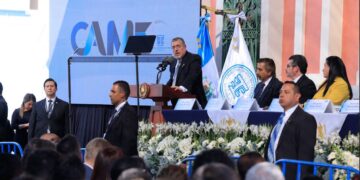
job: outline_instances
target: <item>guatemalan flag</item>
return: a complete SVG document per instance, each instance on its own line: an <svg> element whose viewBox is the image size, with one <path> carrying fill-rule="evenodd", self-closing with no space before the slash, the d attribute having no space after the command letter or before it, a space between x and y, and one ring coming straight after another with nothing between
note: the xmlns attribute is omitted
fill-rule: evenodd
<svg viewBox="0 0 360 180"><path fill-rule="evenodd" d="M235 18L235 25L233 35L226 58L222 71L221 75L218 89L220 94L222 98L226 99L231 105L235 104L239 98L251 98L254 96L253 94L257 81L256 75L246 43L244 39L240 24L239 23L239 18Z"/></svg>
<svg viewBox="0 0 360 180"><path fill-rule="evenodd" d="M201 18L201 23L199 31L197 36L198 48L198 53L202 58L202 65L203 81L203 85L207 99L212 98L214 98L218 96L217 87L218 87L219 75L215 60L209 33L208 26L208 21L210 20L210 16L211 15L207 14L205 16Z"/></svg>

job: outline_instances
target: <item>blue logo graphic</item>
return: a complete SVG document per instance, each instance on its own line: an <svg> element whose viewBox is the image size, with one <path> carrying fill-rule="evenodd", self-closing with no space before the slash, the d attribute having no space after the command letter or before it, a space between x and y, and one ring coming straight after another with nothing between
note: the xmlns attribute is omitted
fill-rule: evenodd
<svg viewBox="0 0 360 180"><path fill-rule="evenodd" d="M90 23L90 25L86 22L78 22L72 30L71 35L71 44L74 51L77 50L77 54L86 56L92 51L93 46L97 46L99 54L104 56L106 55L110 56L114 55L114 49L117 55L120 51L120 49L123 50L129 36L136 35L146 35L146 31L152 23L150 22L136 22L134 28L134 23L131 21L127 21L125 25L124 32L122 40L123 44L121 43L116 26L114 21L108 21L107 27L106 48L105 45L104 40L99 23L98 21L94 21ZM79 33L85 33L88 32L87 36L85 43L85 47L79 47L77 43L76 39Z"/></svg>
<svg viewBox="0 0 360 180"><path fill-rule="evenodd" d="M238 98L247 97L253 97L253 92L256 85L256 77L254 73L252 73L250 69L244 65L236 64L227 69L220 81L220 92L223 97L230 103L228 104L234 105L236 102Z"/></svg>

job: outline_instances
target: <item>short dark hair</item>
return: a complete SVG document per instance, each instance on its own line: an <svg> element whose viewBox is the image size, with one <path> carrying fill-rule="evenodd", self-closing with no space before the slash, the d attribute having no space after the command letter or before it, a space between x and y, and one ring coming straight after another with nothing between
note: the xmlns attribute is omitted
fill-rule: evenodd
<svg viewBox="0 0 360 180"><path fill-rule="evenodd" d="M3 87L1 81L0 83L0 95L1 95L3 91Z"/></svg>
<svg viewBox="0 0 360 180"><path fill-rule="evenodd" d="M133 168L146 169L146 165L143 159L139 157L124 157L115 161L111 169L111 179L113 180L117 180L117 179L122 173L123 172L128 169Z"/></svg>
<svg viewBox="0 0 360 180"><path fill-rule="evenodd" d="M43 150L45 149L56 150L56 146L52 142L45 140L37 138L34 138L30 140L25 147L22 159L22 163L25 164L29 155L37 150Z"/></svg>
<svg viewBox="0 0 360 180"><path fill-rule="evenodd" d="M283 85L288 84L294 85L293 86L294 92L297 93L302 94L300 92L300 88L299 87L295 82L291 81L285 81L283 84Z"/></svg>
<svg viewBox="0 0 360 180"><path fill-rule="evenodd" d="M186 44L183 38L179 37L176 37L172 39L172 42L177 41L178 41L178 40L182 42L184 46L185 45L186 47Z"/></svg>
<svg viewBox="0 0 360 180"><path fill-rule="evenodd" d="M68 134L64 136L57 145L56 148L60 155L65 156L77 156L80 160L81 158L80 145L78 141L75 136Z"/></svg>
<svg viewBox="0 0 360 180"><path fill-rule="evenodd" d="M85 169L83 164L79 158L75 156L69 156L64 159L61 162L57 167L55 173L54 171L54 175L53 179L55 180L72 179L74 180L77 179L85 179Z"/></svg>
<svg viewBox="0 0 360 180"><path fill-rule="evenodd" d="M50 81L54 82L55 87L57 88L57 83L54 79L50 78L49 78L45 80L43 84L44 89L45 88L45 84Z"/></svg>
<svg viewBox="0 0 360 180"><path fill-rule="evenodd" d="M51 179L53 176L58 165L61 161L60 156L57 152L53 150L48 149L46 150L37 150L30 154L30 155L27 160L24 167L25 172L31 175L42 178L47 179Z"/></svg>
<svg viewBox="0 0 360 180"><path fill-rule="evenodd" d="M118 89L124 91L126 99L129 97L130 93L130 87L128 83L128 82L121 80L117 80L119 81L116 81L112 84L114 85L118 85L120 89Z"/></svg>
<svg viewBox="0 0 360 180"><path fill-rule="evenodd" d="M242 178L240 179L245 179L245 176L248 170L257 163L265 161L263 157L258 152L252 151L253 152L248 152L240 156L239 160L237 162L237 167L239 175Z"/></svg>
<svg viewBox="0 0 360 180"><path fill-rule="evenodd" d="M20 175L22 170L20 158L19 157L12 154L3 153L5 154L0 153L0 177L3 179L12 179Z"/></svg>
<svg viewBox="0 0 360 180"><path fill-rule="evenodd" d="M271 75L275 77L276 77L276 67L273 59L269 58L262 58L258 59L257 63L264 63L265 65L265 67L266 71L271 72Z"/></svg>
<svg viewBox="0 0 360 180"><path fill-rule="evenodd" d="M235 167L234 163L225 152L220 149L209 149L211 150L206 150L197 155L194 161L192 172L194 172L201 166L205 164L212 163L214 162L223 164L231 168L231 169L235 169Z"/></svg>
<svg viewBox="0 0 360 180"><path fill-rule="evenodd" d="M291 56L290 55L289 60L292 60L292 65L293 67L298 66L300 70L300 71L302 74L306 74L308 65L305 56L298 54L296 54Z"/></svg>
<svg viewBox="0 0 360 180"><path fill-rule="evenodd" d="M208 163L210 164L205 164L197 169L192 177L193 180L216 180L220 179L233 180L237 180L239 179L234 169L232 169L229 167L221 163Z"/></svg>

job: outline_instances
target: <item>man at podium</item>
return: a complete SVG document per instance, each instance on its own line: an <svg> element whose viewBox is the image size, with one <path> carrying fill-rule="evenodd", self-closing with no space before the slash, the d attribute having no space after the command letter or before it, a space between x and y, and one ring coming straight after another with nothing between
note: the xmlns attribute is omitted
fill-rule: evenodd
<svg viewBox="0 0 360 180"><path fill-rule="evenodd" d="M178 60L171 62L170 67L170 78L167 85L177 90L184 92L189 92L194 95L195 95L201 106L204 108L207 102L204 90L202 84L201 58L198 54L193 54L187 51L185 42L183 38L179 37L172 38L172 46L173 56ZM174 107L177 101L176 99L171 101Z"/></svg>

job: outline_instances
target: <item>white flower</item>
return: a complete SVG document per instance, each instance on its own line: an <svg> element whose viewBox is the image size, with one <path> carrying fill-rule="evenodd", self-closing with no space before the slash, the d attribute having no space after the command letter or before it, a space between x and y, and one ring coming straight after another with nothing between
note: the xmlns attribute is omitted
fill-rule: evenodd
<svg viewBox="0 0 360 180"><path fill-rule="evenodd" d="M331 152L328 156L327 159L330 161L334 159L335 159L336 155L336 153L335 152Z"/></svg>
<svg viewBox="0 0 360 180"><path fill-rule="evenodd" d="M212 141L207 145L207 149L212 149L216 147L217 143L216 141Z"/></svg>
<svg viewBox="0 0 360 180"><path fill-rule="evenodd" d="M202 146L205 147L209 144L209 140L205 140L202 142Z"/></svg>
<svg viewBox="0 0 360 180"><path fill-rule="evenodd" d="M191 154L192 150L192 141L191 143L192 139L191 138L188 138L181 140L178 145L180 150L183 154L183 158L184 157L188 155Z"/></svg>
<svg viewBox="0 0 360 180"><path fill-rule="evenodd" d="M161 141L160 141L156 149L157 152L160 152L165 150L166 149L171 147L172 145L176 140L173 136L170 135L166 137Z"/></svg>
<svg viewBox="0 0 360 180"><path fill-rule="evenodd" d="M344 158L344 163L345 161L346 165L351 166L357 169L359 166L359 161L360 161L359 157L356 157L355 155L348 151L344 151L342 154Z"/></svg>
<svg viewBox="0 0 360 180"><path fill-rule="evenodd" d="M225 139L221 137L217 139L217 141L220 145L221 144L225 142Z"/></svg>
<svg viewBox="0 0 360 180"><path fill-rule="evenodd" d="M235 153L237 151L242 147L246 145L246 143L243 138L239 137L236 138L229 143L228 142L227 148L231 153Z"/></svg>

